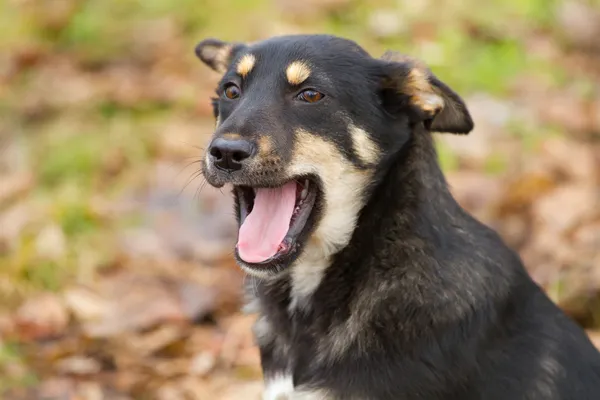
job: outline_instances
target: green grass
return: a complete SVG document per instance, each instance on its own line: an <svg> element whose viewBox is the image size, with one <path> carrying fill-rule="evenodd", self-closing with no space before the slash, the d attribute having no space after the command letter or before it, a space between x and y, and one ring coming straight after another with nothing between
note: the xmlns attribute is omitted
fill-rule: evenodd
<svg viewBox="0 0 600 400"><path fill-rule="evenodd" d="M6 372L15 369L15 365L22 363L22 355L18 345L11 343L0 341L0 393L4 393L6 391L11 389L31 386L37 382L37 378L30 372L26 371L22 374L11 374Z"/></svg>
<svg viewBox="0 0 600 400"><path fill-rule="evenodd" d="M508 167L509 161L506 154L500 153L493 153L488 156L485 162L483 169L486 174L491 175L500 175L507 171Z"/></svg>
<svg viewBox="0 0 600 400"><path fill-rule="evenodd" d="M58 142L52 142L48 149L45 150L40 161L39 170L40 183L49 187L53 187L66 181L74 181L80 185L90 184L89 177L93 175L101 165L101 157L102 153L98 151L99 139L88 134L84 133Z"/></svg>

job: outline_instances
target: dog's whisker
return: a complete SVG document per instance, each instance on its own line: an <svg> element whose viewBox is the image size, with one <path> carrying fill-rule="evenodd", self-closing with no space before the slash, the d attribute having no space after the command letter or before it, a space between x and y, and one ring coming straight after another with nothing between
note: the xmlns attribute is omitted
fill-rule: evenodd
<svg viewBox="0 0 600 400"><path fill-rule="evenodd" d="M199 177L202 176L202 172L200 171L196 171L189 177L183 187L178 194L180 197L187 188L191 182L192 182Z"/></svg>

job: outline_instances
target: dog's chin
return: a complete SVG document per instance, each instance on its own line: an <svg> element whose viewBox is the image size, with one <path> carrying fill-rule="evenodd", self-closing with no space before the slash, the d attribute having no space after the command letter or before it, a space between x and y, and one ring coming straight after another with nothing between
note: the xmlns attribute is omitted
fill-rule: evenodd
<svg viewBox="0 0 600 400"><path fill-rule="evenodd" d="M317 222L322 199L322 192L319 180L313 176L302 176L287 181L280 187L291 182L296 182L296 195L293 213L285 236L279 244L276 252L266 259L256 262L251 262L243 257L238 246L235 247L235 257L237 262L244 271L251 275L263 278L273 277L286 270L297 260L310 236L314 231ZM233 192L235 197L240 229L253 210L257 190L266 186L234 185ZM271 189L279 186L270 185Z"/></svg>

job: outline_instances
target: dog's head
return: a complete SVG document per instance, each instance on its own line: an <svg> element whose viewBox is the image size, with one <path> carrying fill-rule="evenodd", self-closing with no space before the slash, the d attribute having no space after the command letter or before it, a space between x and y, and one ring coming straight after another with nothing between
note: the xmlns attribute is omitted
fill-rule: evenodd
<svg viewBox="0 0 600 400"><path fill-rule="evenodd" d="M307 250L321 257L329 257L348 243L360 211L367 201L373 178L407 141L417 125L431 131L467 133L474 127L463 100L416 60L394 53L387 53L380 59L373 58L352 41L326 35L298 36L277 37L250 45L223 42L215 39L204 40L196 48L196 55L211 68L223 74L213 102L217 128L205 155L203 173L208 182L217 188L232 183L240 226L236 255L241 266L252 275L267 276L285 269Z"/></svg>

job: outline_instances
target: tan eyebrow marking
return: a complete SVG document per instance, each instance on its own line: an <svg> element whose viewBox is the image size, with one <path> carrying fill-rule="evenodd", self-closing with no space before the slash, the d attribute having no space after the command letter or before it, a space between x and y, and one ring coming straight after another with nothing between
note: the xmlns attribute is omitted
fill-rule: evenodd
<svg viewBox="0 0 600 400"><path fill-rule="evenodd" d="M256 57L252 54L245 54L239 61L237 65L237 73L244 78L249 74L255 65L256 61Z"/></svg>
<svg viewBox="0 0 600 400"><path fill-rule="evenodd" d="M287 67L286 71L286 75L287 79L290 84L295 86L300 84L306 80L310 76L311 72L310 67L306 63L299 61L294 61Z"/></svg>

